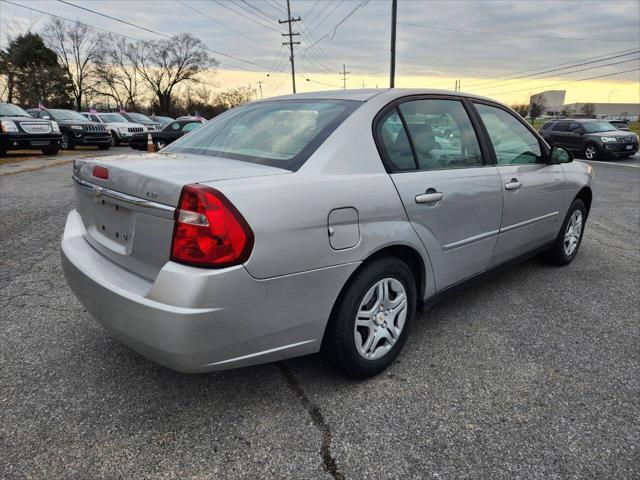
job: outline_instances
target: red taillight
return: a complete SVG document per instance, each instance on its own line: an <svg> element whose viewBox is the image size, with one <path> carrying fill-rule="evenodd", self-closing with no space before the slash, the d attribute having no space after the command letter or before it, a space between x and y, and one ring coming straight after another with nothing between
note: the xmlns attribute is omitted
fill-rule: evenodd
<svg viewBox="0 0 640 480"><path fill-rule="evenodd" d="M223 194L212 188L199 185L187 185L183 187L175 214L175 224L171 250L171 260L177 262L195 266L219 268L243 263L247 260L252 250L254 238L250 227L238 211Z"/></svg>
<svg viewBox="0 0 640 480"><path fill-rule="evenodd" d="M106 180L108 179L108 169L104 167L100 166L94 166L92 173L94 177Z"/></svg>

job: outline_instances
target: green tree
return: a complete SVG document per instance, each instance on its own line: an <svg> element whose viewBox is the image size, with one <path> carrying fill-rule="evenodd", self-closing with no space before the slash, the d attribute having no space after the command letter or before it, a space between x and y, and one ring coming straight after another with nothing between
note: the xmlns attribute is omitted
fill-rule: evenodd
<svg viewBox="0 0 640 480"><path fill-rule="evenodd" d="M11 100L27 107L32 107L41 102L48 106L67 106L71 104L70 90L71 86L62 68L58 62L56 53L47 47L39 35L30 32L14 37L1 55L3 67L12 73L13 93Z"/></svg>

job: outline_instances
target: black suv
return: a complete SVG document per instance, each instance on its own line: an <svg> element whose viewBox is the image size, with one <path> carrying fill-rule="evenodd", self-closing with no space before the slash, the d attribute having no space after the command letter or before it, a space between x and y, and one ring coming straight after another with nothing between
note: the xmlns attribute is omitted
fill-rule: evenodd
<svg viewBox="0 0 640 480"><path fill-rule="evenodd" d="M41 120L36 120L20 107L7 103L0 103L0 156L5 156L7 151L12 150L30 150L35 149L40 150L47 155L53 155L57 154L60 147L61 138L60 131L57 124L53 122Z"/></svg>
<svg viewBox="0 0 640 480"><path fill-rule="evenodd" d="M582 155L589 160L596 160L600 158L621 158L630 156L638 151L638 138L636 134L620 130L607 121L594 119L563 119L549 121L542 126L540 133L550 146L560 146Z"/></svg>
<svg viewBox="0 0 640 480"><path fill-rule="evenodd" d="M78 146L96 146L100 149L104 150L109 149L112 144L112 137L110 132L101 124L95 122L89 121L79 113L72 110L62 109L43 109L35 108L27 110L31 115L37 118L53 120L58 124L62 135L61 148L71 150Z"/></svg>

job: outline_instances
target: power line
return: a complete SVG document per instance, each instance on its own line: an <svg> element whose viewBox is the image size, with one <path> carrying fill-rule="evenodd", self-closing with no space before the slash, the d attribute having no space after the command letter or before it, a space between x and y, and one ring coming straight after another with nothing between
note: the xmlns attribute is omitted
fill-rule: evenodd
<svg viewBox="0 0 640 480"><path fill-rule="evenodd" d="M563 72L563 74L571 74L600 68L627 63L640 61L640 58L636 58L632 59L613 62L601 65L587 67L567 72ZM498 88L504 85L502 84L500 85L492 85L494 86L476 88L475 90L492 89ZM530 79L526 78L521 80L515 83L520 83L526 81L531 81ZM549 77L542 77L543 79Z"/></svg>
<svg viewBox="0 0 640 480"><path fill-rule="evenodd" d="M224 8L253 22L266 28L274 31L279 32L279 30L271 25L267 25L255 19L255 16L252 17L248 16L241 12L233 9L229 6L227 2L223 2L219 0L214 0L216 4ZM230 4L239 7L234 2ZM245 10L247 9L242 9Z"/></svg>
<svg viewBox="0 0 640 480"><path fill-rule="evenodd" d="M57 0L61 3L69 5L80 9L112 20L121 23L170 39L172 39L172 36L153 30L149 28L132 23L125 20L102 13L79 5L74 4L65 0ZM232 55L216 50L210 48L205 45L204 49L213 53L242 62L256 66L264 69L268 69L268 67L264 65ZM23 7L27 9L31 7Z"/></svg>
<svg viewBox="0 0 640 480"><path fill-rule="evenodd" d="M248 39L257 44L264 46L264 42L257 40L241 31L234 28L228 25L201 11L190 5L184 0L174 0L189 9L197 13L201 16L208 19L221 26Z"/></svg>
<svg viewBox="0 0 640 480"><path fill-rule="evenodd" d="M537 39L586 41L604 41L620 43L623 42L635 42L635 40L626 40L607 38L599 38L565 37L547 36L500 32L484 31L471 30L458 28L424 25L406 22L397 22L400 24L420 28L432 30L447 31L472 34L513 37Z"/></svg>
<svg viewBox="0 0 640 480"><path fill-rule="evenodd" d="M269 22L277 20L277 17L271 15L245 0L239 0L243 4L247 5L251 10L249 10L233 0L229 0L235 5L251 13L257 17L265 20ZM258 14L252 13L251 9L259 13Z"/></svg>
<svg viewBox="0 0 640 480"><path fill-rule="evenodd" d="M560 68L556 68L520 75L513 76L509 78L500 80L495 80L486 82L482 82L468 85L467 88L479 85L488 85L493 83L497 83L535 76L543 74L561 71L580 66L589 65L630 55L640 53L640 50L635 50L633 51L595 60L583 62L579 60L580 63L571 62L571 64L559 64L562 65L568 65ZM597 65L592 68L599 68ZM491 87L480 87L483 88L493 88Z"/></svg>
<svg viewBox="0 0 640 480"><path fill-rule="evenodd" d="M323 9L319 11L317 15L311 19L309 19L309 24L310 26L326 11L333 2L335 0L330 0L326 2L325 1L325 5Z"/></svg>
<svg viewBox="0 0 640 480"><path fill-rule="evenodd" d="M640 68L633 69L607 74L580 79L573 80L559 83L541 86L536 88L537 89L549 88L562 85L590 80L619 75L632 72L640 71ZM501 95L520 92L525 91L530 91L532 88L524 88L524 89L502 92L494 93L491 95Z"/></svg>
<svg viewBox="0 0 640 480"><path fill-rule="evenodd" d="M370 0L363 0L353 9L341 20L334 26L332 30L329 31L306 49L305 51L314 46L325 38L331 33L331 39L334 36L339 26L341 25L348 19L360 8L366 5Z"/></svg>
<svg viewBox="0 0 640 480"><path fill-rule="evenodd" d="M556 63L551 65L544 65L540 67L526 69L515 72L498 75L498 77L507 77L510 75L518 75L526 73L530 75L536 75L529 72L537 72L538 69L543 68L547 68L560 67L565 65L569 68L576 66L576 62L583 62L588 60L599 59L598 61L603 61L613 57L610 56L626 52L627 54L634 53L637 47L632 48L628 48L625 50L618 50L614 52L605 53L591 57L580 58L580 59L569 62ZM487 79L491 79L491 80L476 82L477 83L472 83L467 87L474 87L478 85L483 85L500 82L507 79L496 80L495 76L486 76L484 77L480 77L480 80Z"/></svg>
<svg viewBox="0 0 640 480"><path fill-rule="evenodd" d="M331 16L342 4L346 0L340 0L331 11L312 27L311 31L312 33L317 30L319 26Z"/></svg>

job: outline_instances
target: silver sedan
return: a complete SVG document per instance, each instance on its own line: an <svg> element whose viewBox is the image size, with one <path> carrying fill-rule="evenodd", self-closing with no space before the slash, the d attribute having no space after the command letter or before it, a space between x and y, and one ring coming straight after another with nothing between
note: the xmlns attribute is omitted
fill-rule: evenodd
<svg viewBox="0 0 640 480"><path fill-rule="evenodd" d="M424 309L445 295L502 266L541 252L558 266L570 263L578 252L592 199L590 166L573 161L570 153L559 147L551 149L525 121L508 108L489 99L445 91L389 89L327 92L280 97L235 108L155 154L143 154L75 161L73 175L76 187L76 209L69 213L62 243L62 261L68 283L89 312L117 338L148 358L181 372L203 372L245 366L318 352L351 377L373 376L387 367L402 350L418 308Z"/></svg>

